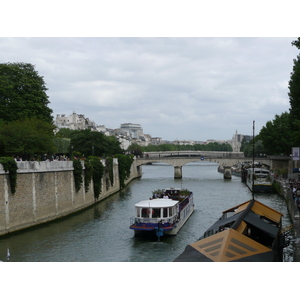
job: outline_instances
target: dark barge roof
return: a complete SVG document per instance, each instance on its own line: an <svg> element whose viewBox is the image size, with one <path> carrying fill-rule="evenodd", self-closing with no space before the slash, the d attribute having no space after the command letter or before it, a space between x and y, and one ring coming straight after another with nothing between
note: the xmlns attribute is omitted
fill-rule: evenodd
<svg viewBox="0 0 300 300"><path fill-rule="evenodd" d="M194 243L187 245L183 253L174 260L176 262L207 262L211 261L220 262L230 261L241 262L264 262L273 261L274 257L274 252L271 248L264 245L244 234L246 226L252 227L261 232L263 232L271 239L275 240L278 235L281 228L281 219L283 214L253 199L238 205L223 212L223 216L206 231L208 236L201 238ZM233 213L233 215L226 218L226 213ZM219 231L221 227L225 227L225 230Z"/></svg>

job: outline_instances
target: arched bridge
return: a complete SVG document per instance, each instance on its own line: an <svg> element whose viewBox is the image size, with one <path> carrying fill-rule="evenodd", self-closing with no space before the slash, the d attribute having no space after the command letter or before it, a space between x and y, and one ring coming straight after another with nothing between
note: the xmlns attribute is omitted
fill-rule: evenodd
<svg viewBox="0 0 300 300"><path fill-rule="evenodd" d="M165 151L163 152L145 152L142 158L141 157L136 159L137 166L145 165L151 163L159 162L168 164L174 166L174 178L178 179L182 178L182 166L186 164L191 162L202 161L208 161L217 163L220 166L224 168L226 167L230 167L236 164L252 160L252 158L244 157L244 152L231 152L209 151ZM286 157L278 156L280 157L255 157L255 161L258 161L268 166L272 169L287 167L289 166L290 158Z"/></svg>

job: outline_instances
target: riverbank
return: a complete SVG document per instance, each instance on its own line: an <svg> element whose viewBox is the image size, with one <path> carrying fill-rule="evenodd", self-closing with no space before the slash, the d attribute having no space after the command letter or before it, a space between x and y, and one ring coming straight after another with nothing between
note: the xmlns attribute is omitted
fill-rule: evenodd
<svg viewBox="0 0 300 300"><path fill-rule="evenodd" d="M290 187L289 179L279 178L280 179L275 179L274 181L277 186L277 192L282 196L283 196L286 202L287 206L293 226L293 238L291 242L293 244L294 252L294 262L300 262L300 218L298 210L295 202L294 201Z"/></svg>

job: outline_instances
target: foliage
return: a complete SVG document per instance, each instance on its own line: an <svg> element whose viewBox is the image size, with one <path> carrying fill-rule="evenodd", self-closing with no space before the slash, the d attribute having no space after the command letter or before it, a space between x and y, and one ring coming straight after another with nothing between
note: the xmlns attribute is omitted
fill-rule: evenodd
<svg viewBox="0 0 300 300"><path fill-rule="evenodd" d="M56 137L60 138L64 138L71 139L71 135L73 131L74 130L72 130L68 128L62 128L56 133Z"/></svg>
<svg viewBox="0 0 300 300"><path fill-rule="evenodd" d="M252 157L253 155L253 141L254 143L254 156L256 157L261 156L269 154L268 153L267 149L265 148L262 141L259 136L257 136L249 142L247 143L247 147L244 148L244 155L247 157Z"/></svg>
<svg viewBox="0 0 300 300"><path fill-rule="evenodd" d="M65 153L63 154L69 153L70 147L70 139L68 138L60 138L56 136L54 139L54 144L56 148L56 153Z"/></svg>
<svg viewBox="0 0 300 300"><path fill-rule="evenodd" d="M93 173L93 169L89 159L85 159L87 160L84 160L84 167L85 165L84 174L85 190L86 194L88 192L92 178Z"/></svg>
<svg viewBox="0 0 300 300"><path fill-rule="evenodd" d="M54 126L42 120L36 119L25 119L23 120L18 120L7 123L0 127L0 155L9 155L11 156L16 155L23 156L25 159L29 159L35 154L51 153L55 152L55 148L53 140L54 135L53 132Z"/></svg>
<svg viewBox="0 0 300 300"><path fill-rule="evenodd" d="M94 195L96 199L98 199L100 194L102 191L102 181L104 173L104 167L100 159L96 157L90 156L88 159L91 166L92 172L93 183L94 189Z"/></svg>
<svg viewBox="0 0 300 300"><path fill-rule="evenodd" d="M116 138L117 137L108 137L103 134L104 133L92 131L89 129L84 130L73 130L71 133L71 141L70 143L74 150L80 152L85 157L92 156L96 156L101 157L110 156L114 154L123 153L123 151L120 146L120 144Z"/></svg>
<svg viewBox="0 0 300 300"><path fill-rule="evenodd" d="M0 157L0 164L2 164L5 172L9 172L9 176L11 192L13 194L15 193L17 185L17 171L18 167L16 162L13 158L9 157Z"/></svg>
<svg viewBox="0 0 300 300"><path fill-rule="evenodd" d="M108 176L110 183L111 186L113 186L114 182L114 177L113 162L113 158L111 157L107 158L106 157L105 164L105 171Z"/></svg>
<svg viewBox="0 0 300 300"><path fill-rule="evenodd" d="M37 71L35 71L34 66L28 63L0 63L0 119L6 120L4 122L9 122L26 118L34 118L42 120L47 123L52 124L54 118L50 115L53 111L47 105L50 103L47 97L45 83L42 76L39 76Z"/></svg>
<svg viewBox="0 0 300 300"><path fill-rule="evenodd" d="M135 156L141 156L142 158L143 154L143 150L142 146L141 146L136 143L132 143L128 148L127 151L134 155Z"/></svg>
<svg viewBox="0 0 300 300"><path fill-rule="evenodd" d="M291 119L295 119L300 120L300 55L298 55L296 59L292 60L294 61L293 71L292 71L289 83L289 92L288 94L290 102L290 111ZM296 46L299 50L300 48L300 38L296 39L298 40L292 42L292 45Z"/></svg>
<svg viewBox="0 0 300 300"><path fill-rule="evenodd" d="M82 175L83 169L80 159L74 159L73 162L73 168L74 168L73 172L74 176L75 188L76 192L77 192L81 189L83 181Z"/></svg>
<svg viewBox="0 0 300 300"><path fill-rule="evenodd" d="M119 172L120 186L121 189L125 187L125 183L126 179L128 179L130 175L130 171L133 160L134 155L128 155L118 154L114 156L118 159Z"/></svg>
<svg viewBox="0 0 300 300"><path fill-rule="evenodd" d="M288 155L290 154L292 145L295 137L293 134L290 123L290 118L289 113L285 112L280 115L275 115L275 119L272 121L268 121L265 126L263 126L260 132L258 137L262 141L267 153L272 154L283 154Z"/></svg>

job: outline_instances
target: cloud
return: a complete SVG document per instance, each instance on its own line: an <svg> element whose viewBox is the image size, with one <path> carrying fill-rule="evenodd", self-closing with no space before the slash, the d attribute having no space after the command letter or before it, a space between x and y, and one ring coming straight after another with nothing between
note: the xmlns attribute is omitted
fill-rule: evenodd
<svg viewBox="0 0 300 300"><path fill-rule="evenodd" d="M118 128L121 123L127 122L141 124L145 133L168 140L183 139L201 140L214 139L230 139L237 129L241 134L252 134L252 121L256 120L257 133L265 123L289 109L288 84L293 65L293 60L298 54L297 49L291 46L291 41L296 38L220 38L216 37L190 38L91 38L0 38L0 57L2 62L26 62L34 64L36 69L46 82L51 107L55 114L70 114L74 111L85 116L99 124L112 128Z"/></svg>

